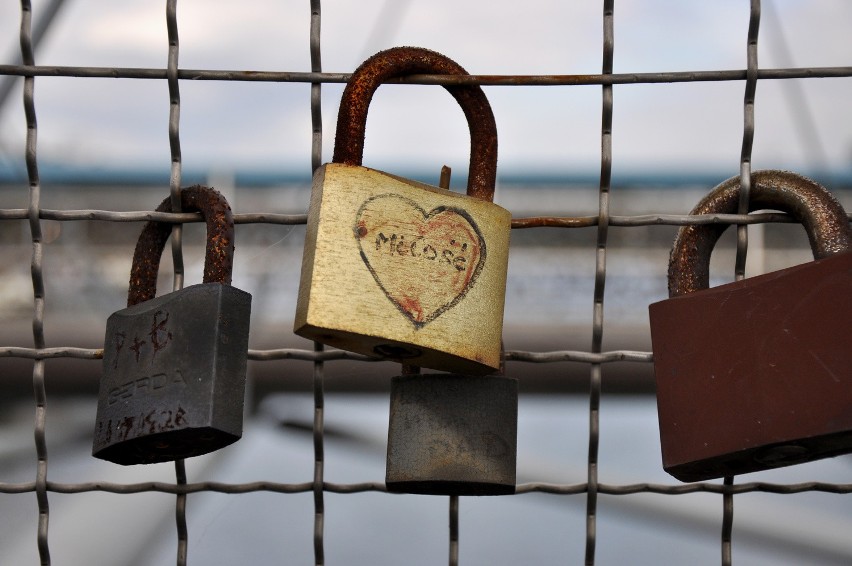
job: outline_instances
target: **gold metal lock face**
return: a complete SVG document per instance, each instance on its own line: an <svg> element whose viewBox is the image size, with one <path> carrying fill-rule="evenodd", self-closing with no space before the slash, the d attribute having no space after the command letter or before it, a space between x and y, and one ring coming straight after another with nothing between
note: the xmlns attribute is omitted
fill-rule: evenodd
<svg viewBox="0 0 852 566"><path fill-rule="evenodd" d="M437 53L417 48L396 48L375 55L358 68L344 93L339 114L334 162L321 166L314 175L294 330L297 334L342 349L431 368L474 374L490 373L499 367L511 216L508 211L492 203L496 165L496 126L487 100L479 87L448 87L463 108L470 124L472 147L467 196L360 166L367 106L377 86L389 78L413 73L466 74L462 68Z"/></svg>

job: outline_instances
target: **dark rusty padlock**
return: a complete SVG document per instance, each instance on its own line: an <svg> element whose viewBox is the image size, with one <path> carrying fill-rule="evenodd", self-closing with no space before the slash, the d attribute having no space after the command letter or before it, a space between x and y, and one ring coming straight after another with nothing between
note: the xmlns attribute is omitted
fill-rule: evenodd
<svg viewBox="0 0 852 566"><path fill-rule="evenodd" d="M846 212L830 193L812 180L784 171L764 171L752 173L749 210L774 209L787 212L806 227L815 261L708 289L710 252L727 225L694 225L681 227L674 244L669 265L669 299L653 304L649 308L657 390L658 410L664 469L681 481L698 481L779 467L852 452L852 261L852 234ZM720 184L692 211L692 215L737 213L740 181L737 176Z"/></svg>
<svg viewBox="0 0 852 566"><path fill-rule="evenodd" d="M477 376L450 374L408 374L392 378L386 471L387 492L438 495L502 495L515 493L516 478L518 379L504 376L501 368L500 374Z"/></svg>
<svg viewBox="0 0 852 566"><path fill-rule="evenodd" d="M494 372L499 366L511 214L493 203L497 156L496 124L488 100L479 86L446 86L465 112L472 137L467 196L361 166L368 105L376 89L389 79L419 73L466 75L462 67L442 55L422 48L404 47L380 52L363 63L354 73L345 90L340 105L333 161L317 169L313 182L294 329L298 335L349 351L436 369L480 375Z"/></svg>
<svg viewBox="0 0 852 566"><path fill-rule="evenodd" d="M203 282L155 298L160 258L172 226L163 222L147 222L134 251L127 308L112 314L107 321L103 364L93 449L93 456L123 465L156 463L205 454L235 442L241 437L250 313L251 295L230 285L234 244L233 217L227 201L215 190L197 185L181 190L181 207L184 212L200 211L206 222L207 235ZM171 199L167 197L156 211L171 211Z"/></svg>

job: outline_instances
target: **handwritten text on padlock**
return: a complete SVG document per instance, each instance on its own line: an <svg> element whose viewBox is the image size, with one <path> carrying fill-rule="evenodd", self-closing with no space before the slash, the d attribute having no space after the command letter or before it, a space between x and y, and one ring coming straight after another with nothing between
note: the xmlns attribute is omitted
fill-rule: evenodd
<svg viewBox="0 0 852 566"><path fill-rule="evenodd" d="M388 193L369 198L361 205L356 216L354 232L363 262L385 295L416 328L420 328L453 307L467 295L485 265L486 245L478 227L468 213L459 208L440 206L427 212L414 201L400 195Z"/></svg>

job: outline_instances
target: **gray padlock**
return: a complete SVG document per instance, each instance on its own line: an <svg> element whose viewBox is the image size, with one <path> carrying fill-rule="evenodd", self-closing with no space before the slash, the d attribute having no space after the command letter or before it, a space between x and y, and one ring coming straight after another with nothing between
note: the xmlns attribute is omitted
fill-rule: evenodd
<svg viewBox="0 0 852 566"><path fill-rule="evenodd" d="M501 375L475 376L452 374L415 374L392 377L386 475L386 487L389 492L438 495L502 495L515 493L516 476L518 380Z"/></svg>
<svg viewBox="0 0 852 566"><path fill-rule="evenodd" d="M234 234L232 213L227 201L215 190L198 185L181 190L181 206L183 211L200 211L208 224L203 283L155 298L160 257L171 231L170 223L148 222L138 240L133 259L127 308L110 315L106 328L103 364L92 456L124 465L154 463L201 455L231 444L241 437L249 327L251 295L230 285L231 280ZM171 199L167 197L156 211L171 211Z"/></svg>

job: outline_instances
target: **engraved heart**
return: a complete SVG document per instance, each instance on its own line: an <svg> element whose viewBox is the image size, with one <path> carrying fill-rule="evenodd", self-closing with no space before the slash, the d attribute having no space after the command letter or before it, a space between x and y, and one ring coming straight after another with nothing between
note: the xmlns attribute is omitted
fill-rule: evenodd
<svg viewBox="0 0 852 566"><path fill-rule="evenodd" d="M478 227L466 211L452 207L439 206L427 212L411 199L396 194L388 193L371 197L362 204L357 213L354 231L364 263L381 289L398 310L419 329L453 307L463 299L476 280L484 265L486 257L486 246Z"/></svg>

